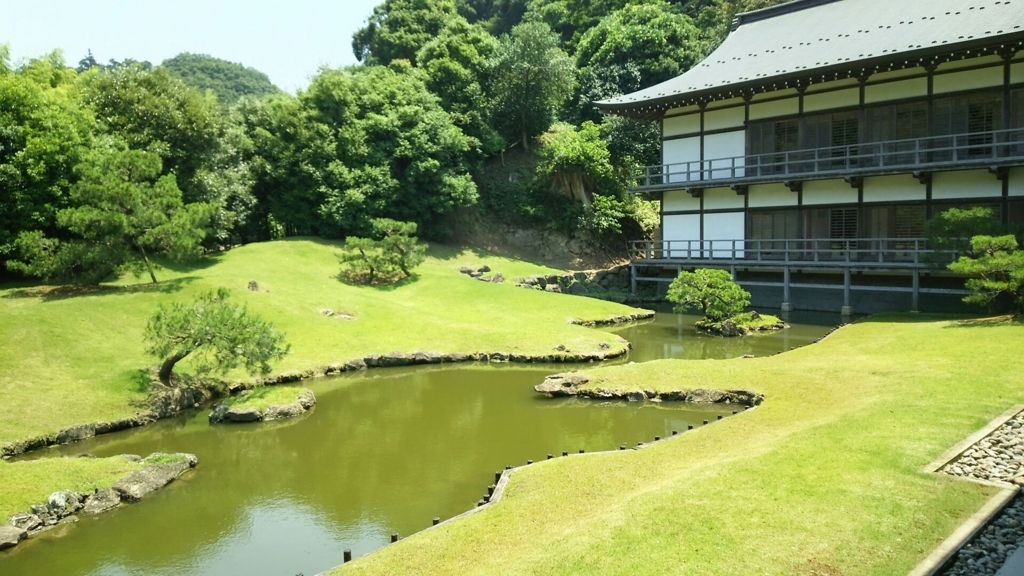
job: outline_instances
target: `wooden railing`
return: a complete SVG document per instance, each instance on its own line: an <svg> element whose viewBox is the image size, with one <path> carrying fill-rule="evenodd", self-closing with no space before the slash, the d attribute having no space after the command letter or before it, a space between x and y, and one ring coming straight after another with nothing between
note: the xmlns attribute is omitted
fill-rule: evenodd
<svg viewBox="0 0 1024 576"><path fill-rule="evenodd" d="M899 171L921 171L991 165L995 162L1019 161L1024 165L1024 128L920 138L731 157L643 167L634 174L629 186L635 191L677 185L695 187L703 183L716 186L763 181L794 180L812 177L842 176Z"/></svg>
<svg viewBox="0 0 1024 576"><path fill-rule="evenodd" d="M922 268L947 264L957 256L952 250L935 250L928 247L928 240L921 238L856 238L852 239L813 239L767 240L744 239L728 240L661 240L631 241L629 247L630 259L636 263L647 261L700 262L731 263L747 265L754 263L776 264L795 263L803 266L870 265L898 268Z"/></svg>

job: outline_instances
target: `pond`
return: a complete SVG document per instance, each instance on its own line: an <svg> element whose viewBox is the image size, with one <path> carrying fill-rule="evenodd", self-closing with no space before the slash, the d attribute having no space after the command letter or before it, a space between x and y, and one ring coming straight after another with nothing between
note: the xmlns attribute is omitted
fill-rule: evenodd
<svg viewBox="0 0 1024 576"><path fill-rule="evenodd" d="M569 451L600 451L650 440L727 413L725 407L548 399L531 390L546 376L568 366L489 366L390 369L323 379L308 384L319 400L313 412L294 420L261 424L209 426L205 410L145 427L29 454L30 458L91 453L102 457L124 453L191 452L199 457L198 469L143 501L96 517L84 518L59 537L46 533L0 555L1 574L169 575L174 574L316 574L341 563L343 549L351 549L357 558L386 544L392 532L405 536L429 526L433 517L448 518L472 508L494 481L494 471ZM633 342L632 362L665 357L700 358L774 353L815 340L828 330L828 325L795 325L790 336L759 335L729 342L699 337L679 325L676 315L661 314L651 323L614 330Z"/></svg>

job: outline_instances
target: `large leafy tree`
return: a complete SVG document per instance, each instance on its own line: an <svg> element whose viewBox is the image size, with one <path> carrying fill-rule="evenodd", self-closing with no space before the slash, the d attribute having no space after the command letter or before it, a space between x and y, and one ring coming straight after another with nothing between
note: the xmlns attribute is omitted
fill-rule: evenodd
<svg viewBox="0 0 1024 576"><path fill-rule="evenodd" d="M325 198L320 208L320 216L332 235L363 235L369 232L371 218L386 217L417 223L425 236L437 238L446 233L439 217L458 207L473 204L477 197L476 187L468 173L471 141L453 122L452 117L440 107L437 98L427 90L418 70L400 66L388 67L373 66L339 70L326 70L317 77L302 98L304 105L315 111L319 122L327 126L337 145L337 159L325 168L330 180L324 188Z"/></svg>
<svg viewBox="0 0 1024 576"><path fill-rule="evenodd" d="M225 373L242 365L249 374L268 374L271 369L270 362L284 357L291 350L283 334L275 330L273 325L239 305L228 302L229 290L222 289L202 294L189 304L175 303L168 308L161 305L148 322L144 334L149 353L162 359L158 374L162 384L171 385L171 375L176 364L186 358L190 359L195 370L199 373L214 371Z"/></svg>
<svg viewBox="0 0 1024 576"><path fill-rule="evenodd" d="M492 34L499 35L509 32L513 27L521 22L526 11L529 0L457 0L459 12L470 22L483 24Z"/></svg>
<svg viewBox="0 0 1024 576"><path fill-rule="evenodd" d="M198 89L202 92L210 91L214 93L221 104L232 105L244 96L260 97L276 93L280 91L270 80L266 74L253 68L207 55L184 52L164 61L161 65L185 83Z"/></svg>
<svg viewBox="0 0 1024 576"><path fill-rule="evenodd" d="M403 59L415 63L418 51L451 24L465 20L458 12L455 0L385 0L375 7L365 26L353 34L352 47L357 59L368 64L386 65L395 60Z"/></svg>
<svg viewBox="0 0 1024 576"><path fill-rule="evenodd" d="M595 120L597 114L590 105L592 101L641 89L670 79L686 71L701 58L699 32L690 19L664 0L638 4L629 4L605 17L583 34L576 50L576 64L583 78L580 102Z"/></svg>
<svg viewBox="0 0 1024 576"><path fill-rule="evenodd" d="M70 200L72 206L57 212L57 225L72 236L64 241L48 238L40 231L22 232L15 243L24 260L8 262L8 267L26 274L41 277L49 281L97 284L112 274L128 272L138 275L147 270L152 281L158 282L149 257L154 254L162 254L177 260L199 257L208 221L213 211L211 205L198 203L184 205L173 175L161 175L161 160L156 154L111 145L96 149L87 160L78 166L79 180L71 189Z"/></svg>
<svg viewBox="0 0 1024 576"><path fill-rule="evenodd" d="M74 168L81 160L93 137L94 120L90 112L79 105L81 95L74 70L67 68L58 52L31 61L15 69L7 61L4 50L0 50L0 263L12 257L15 251L15 239L23 232L37 230L56 235L56 213L67 206L69 190L76 179Z"/></svg>
<svg viewBox="0 0 1024 576"><path fill-rule="evenodd" d="M544 145L540 151L541 160L537 172L548 185L586 207L590 205L597 194L616 196L622 192L622 185L616 178L610 162L610 155L599 126L588 121L578 129L568 124L557 124L542 139Z"/></svg>
<svg viewBox="0 0 1024 576"><path fill-rule="evenodd" d="M135 64L116 66L105 71L95 70L86 76L85 100L105 129L126 141L131 148L158 154L163 161L164 174L175 173L187 201L208 200L200 197L192 181L216 152L222 131L220 111L214 97L207 97L175 77L166 68L147 69Z"/></svg>
<svg viewBox="0 0 1024 576"><path fill-rule="evenodd" d="M544 132L550 127L554 119L556 110L571 94L576 84L576 72L570 57L558 47L558 38L547 25L541 22L528 22L516 26L507 36L502 37L499 47L492 61L495 127L510 141L519 140L524 148L529 150L531 138Z"/></svg>
<svg viewBox="0 0 1024 576"><path fill-rule="evenodd" d="M428 89L439 97L441 106L451 115L453 121L469 136L477 140L484 153L493 153L502 147L502 142L489 123L489 108L486 104L486 88L490 83L488 62L497 49L498 41L479 25L471 25L462 20L447 27L440 35L429 42L418 52L417 59L418 65L426 74L425 82Z"/></svg>
<svg viewBox="0 0 1024 576"><path fill-rule="evenodd" d="M240 146L245 164L249 167L253 179L252 190L256 204L240 231L243 237L250 240L274 238L280 235L330 235L331 228L322 225L319 211L329 189L334 189L332 166L336 166L337 156L334 134L330 128L317 120L318 111L303 106L299 99L282 93L263 100L242 100L235 110L245 138L245 146Z"/></svg>

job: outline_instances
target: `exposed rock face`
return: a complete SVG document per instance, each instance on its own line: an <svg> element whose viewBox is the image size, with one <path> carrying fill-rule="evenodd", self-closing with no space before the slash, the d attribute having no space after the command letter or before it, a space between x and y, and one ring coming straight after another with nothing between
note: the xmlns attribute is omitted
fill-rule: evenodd
<svg viewBox="0 0 1024 576"><path fill-rule="evenodd" d="M403 352L391 352L380 357L379 364L380 367L392 367L407 366L413 364L414 360L412 356Z"/></svg>
<svg viewBox="0 0 1024 576"><path fill-rule="evenodd" d="M10 524L15 527L25 531L31 531L40 527L44 524L37 514L23 513L21 514L16 514L10 518Z"/></svg>
<svg viewBox="0 0 1024 576"><path fill-rule="evenodd" d="M367 365L364 359L354 359L349 361L344 364L344 371L359 371L367 369Z"/></svg>
<svg viewBox="0 0 1024 576"><path fill-rule="evenodd" d="M172 482L189 469L196 466L197 460L195 456L190 454L183 454L181 459L170 463L149 465L140 470L135 471L115 483L112 489L119 494L120 498L131 502L137 502L152 492L161 488ZM155 454L151 457L164 455Z"/></svg>
<svg viewBox="0 0 1024 576"><path fill-rule="evenodd" d="M120 495L113 488L97 488L95 492L88 497L83 508L84 513L92 515L103 513L120 505Z"/></svg>
<svg viewBox="0 0 1024 576"><path fill-rule="evenodd" d="M295 402L283 405L272 405L264 409L260 409L253 407L236 407L222 403L216 405L208 417L211 424L230 422L240 423L245 422L268 421L298 416L312 408L317 403L312 390L304 389L299 394Z"/></svg>
<svg viewBox="0 0 1024 576"><path fill-rule="evenodd" d="M585 295L593 292L626 291L630 288L629 266L620 266L605 270L598 270L580 271L557 275L538 275L518 278L514 280L516 285L524 288L579 295Z"/></svg>
<svg viewBox="0 0 1024 576"><path fill-rule="evenodd" d="M26 530L9 525L0 525L0 550L8 549L15 546L24 539L27 538L28 534Z"/></svg>
<svg viewBox="0 0 1024 576"><path fill-rule="evenodd" d="M628 401L675 401L702 404L712 404L721 403L745 406L757 406L763 402L764 396L752 391L739 389L725 390L714 390L698 389L686 391L678 390L659 392L652 390L639 390L625 391L612 389L594 388L578 389L583 385L589 383L589 379L583 375L575 373L565 373L548 376L543 383L534 387L537 392L556 397L576 396L595 399L624 399Z"/></svg>
<svg viewBox="0 0 1024 576"><path fill-rule="evenodd" d="M535 390L540 393L545 393L555 397L575 396L579 394L577 387L589 382L589 378L583 375L572 373L564 373L547 376L542 384L535 386Z"/></svg>

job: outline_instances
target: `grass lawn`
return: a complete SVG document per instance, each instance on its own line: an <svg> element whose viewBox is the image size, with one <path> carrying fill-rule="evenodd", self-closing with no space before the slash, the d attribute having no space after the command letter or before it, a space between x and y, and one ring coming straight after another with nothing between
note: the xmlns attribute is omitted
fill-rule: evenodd
<svg viewBox="0 0 1024 576"><path fill-rule="evenodd" d="M44 502L50 494L58 490L70 490L89 493L98 487L109 487L117 480L135 470L141 468L142 464L129 462L118 456L109 458L52 458L12 463L0 462L0 522L6 523L7 517L20 512L28 512L30 505Z"/></svg>
<svg viewBox="0 0 1024 576"><path fill-rule="evenodd" d="M81 290L13 287L0 290L0 443L46 434L73 425L130 416L147 396L147 383L139 370L158 361L146 355L142 335L146 321L160 303L189 300L199 293L220 287L231 288L234 300L244 303L286 333L293 352L274 368L280 372L344 361L369 354L397 351L550 353L560 343L578 352L597 352L602 342L620 348L619 339L611 334L566 323L570 316L590 321L631 312L626 306L585 298L519 289L510 284L491 284L473 280L457 272L460 265L487 265L507 278L556 272L540 266L460 249L434 247L415 277L390 287L351 286L339 280L338 244L312 238L246 245L205 260L200 266L159 269L159 285L133 278L97 289ZM97 461L73 459L12 464L0 461L0 518L59 489L101 485L114 473ZM252 279L260 285L258 293L246 289ZM188 372L187 359L175 369ZM326 308L337 315L324 316Z"/></svg>
<svg viewBox="0 0 1024 576"><path fill-rule="evenodd" d="M541 461L515 474L504 499L481 513L411 537L340 569L344 574L678 574L711 575L890 575L907 573L995 492L992 488L919 472L927 462L1014 404L1024 401L1024 324L1007 319L959 320L913 316L882 316L845 327L818 344L768 358L715 361L660 361L587 370L591 386L628 389L753 388L768 395L762 407L643 450Z"/></svg>
<svg viewBox="0 0 1024 576"><path fill-rule="evenodd" d="M237 395L227 399L222 403L237 408L254 408L263 410L275 405L287 405L295 402L303 389L298 387L290 386L260 386L256 388L244 391Z"/></svg>

